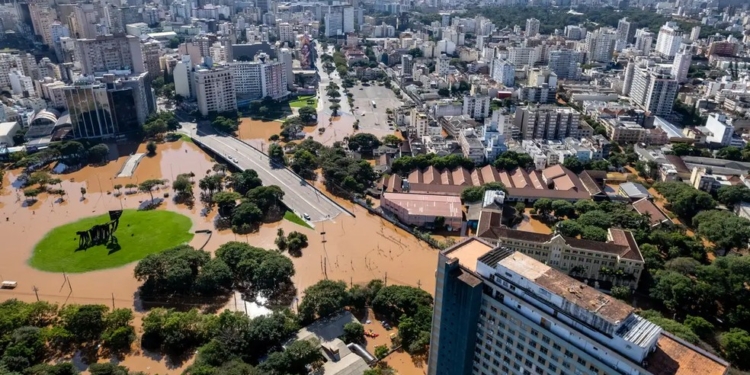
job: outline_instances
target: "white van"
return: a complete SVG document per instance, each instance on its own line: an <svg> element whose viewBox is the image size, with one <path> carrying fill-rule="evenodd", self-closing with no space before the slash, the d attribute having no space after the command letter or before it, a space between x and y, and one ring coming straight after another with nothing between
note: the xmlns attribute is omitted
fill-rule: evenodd
<svg viewBox="0 0 750 375"><path fill-rule="evenodd" d="M15 281L3 281L1 286L0 288L5 289L13 289L17 287L17 282Z"/></svg>

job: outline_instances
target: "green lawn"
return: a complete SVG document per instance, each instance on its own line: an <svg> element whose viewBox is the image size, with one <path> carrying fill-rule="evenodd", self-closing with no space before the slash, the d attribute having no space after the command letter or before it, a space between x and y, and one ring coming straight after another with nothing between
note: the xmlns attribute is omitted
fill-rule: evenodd
<svg viewBox="0 0 750 375"><path fill-rule="evenodd" d="M290 107L295 108L300 108L308 105L317 108L317 100L316 96L300 96L294 100L289 102ZM309 100L312 99L312 104L308 104L308 100Z"/></svg>
<svg viewBox="0 0 750 375"><path fill-rule="evenodd" d="M285 219L293 223L312 229L312 227L304 220L295 214L291 211L286 211L284 216L284 220Z"/></svg>
<svg viewBox="0 0 750 375"><path fill-rule="evenodd" d="M79 251L79 240L76 232L90 229L93 225L107 223L109 219L108 214L86 218L56 228L49 232L45 236L36 246L29 263L33 267L43 271L76 273L118 267L139 260L152 253L156 253L190 241L194 235L190 231L192 223L188 217L170 211L154 210L145 211L125 210L114 235L119 246L113 245L97 245Z"/></svg>

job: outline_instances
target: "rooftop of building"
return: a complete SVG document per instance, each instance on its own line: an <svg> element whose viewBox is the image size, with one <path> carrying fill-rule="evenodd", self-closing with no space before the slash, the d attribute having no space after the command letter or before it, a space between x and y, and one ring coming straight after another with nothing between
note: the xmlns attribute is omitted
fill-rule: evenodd
<svg viewBox="0 0 750 375"><path fill-rule="evenodd" d="M461 266L475 273L478 259L489 252L493 249L492 245L481 239L474 237L473 237L458 243L451 247L443 251L443 255L451 259L456 259Z"/></svg>
<svg viewBox="0 0 750 375"><path fill-rule="evenodd" d="M344 326L348 323L359 321L349 312L345 311L338 314L317 321L299 330L296 336L292 341L297 340L317 340L321 346L321 351L326 360L323 366L323 375L350 375L361 374L369 368L366 361L358 355L352 352L349 348L339 337L344 334Z"/></svg>
<svg viewBox="0 0 750 375"><path fill-rule="evenodd" d="M409 215L432 216L441 216L447 218L462 218L462 207L460 197L440 195L416 194L394 193L383 193L382 198L387 200L407 210Z"/></svg>
<svg viewBox="0 0 750 375"><path fill-rule="evenodd" d="M611 238L611 242L603 242L567 237L555 233L547 234L516 230L500 226L500 214L489 212L483 212L480 216L477 232L477 236L483 238L520 240L521 241L544 243L551 241L554 237L560 237L571 247L585 250L601 252L619 256L625 259L643 261L640 251L633 237L631 232L617 229L610 229L609 232ZM485 224L486 221L491 224Z"/></svg>
<svg viewBox="0 0 750 375"><path fill-rule="evenodd" d="M645 367L652 375L692 375L696 374L707 375L725 375L729 366L727 362L663 331L657 343L655 352L648 357L648 363Z"/></svg>
<svg viewBox="0 0 750 375"><path fill-rule="evenodd" d="M662 210L651 201L647 198L643 198L633 203L632 202L632 206L640 215L649 214L649 219L652 226L660 224L669 221L669 219Z"/></svg>

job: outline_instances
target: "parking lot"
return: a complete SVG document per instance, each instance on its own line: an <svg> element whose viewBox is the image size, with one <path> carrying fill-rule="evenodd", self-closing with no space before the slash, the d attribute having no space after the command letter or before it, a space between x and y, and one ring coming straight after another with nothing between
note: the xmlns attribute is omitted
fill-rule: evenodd
<svg viewBox="0 0 750 375"><path fill-rule="evenodd" d="M356 119L359 120L359 131L373 134L378 137L382 137L389 134L393 134L396 129L395 124L389 124L386 112L389 108L394 111L402 105L402 101L397 98L391 89L373 83L366 86L358 84L348 90L353 94L354 104L352 111ZM374 100L375 108L371 105Z"/></svg>

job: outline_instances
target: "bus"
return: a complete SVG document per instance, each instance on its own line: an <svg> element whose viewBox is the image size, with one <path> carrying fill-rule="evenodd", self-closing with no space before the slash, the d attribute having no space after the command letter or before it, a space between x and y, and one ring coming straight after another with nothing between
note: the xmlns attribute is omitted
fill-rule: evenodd
<svg viewBox="0 0 750 375"><path fill-rule="evenodd" d="M372 107L375 108L376 108L376 104L375 101L371 101Z"/></svg>

